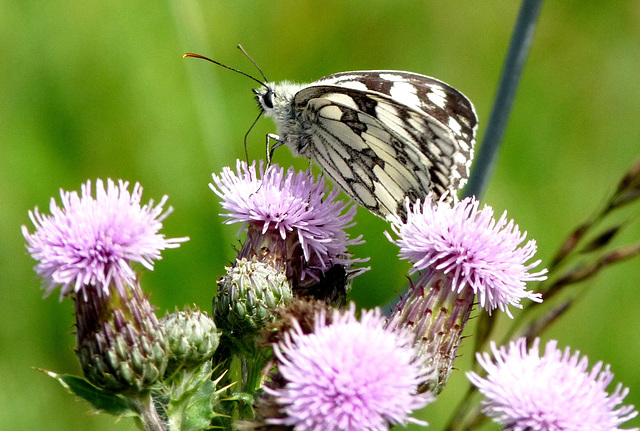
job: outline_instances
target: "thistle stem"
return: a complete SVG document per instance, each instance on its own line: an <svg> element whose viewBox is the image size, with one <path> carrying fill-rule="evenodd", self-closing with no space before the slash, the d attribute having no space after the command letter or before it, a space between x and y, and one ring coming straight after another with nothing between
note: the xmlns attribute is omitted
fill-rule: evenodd
<svg viewBox="0 0 640 431"><path fill-rule="evenodd" d="M168 431L161 419L154 405L153 400L150 394L146 393L136 398L131 397L129 399L134 409L140 416L140 420L145 431Z"/></svg>

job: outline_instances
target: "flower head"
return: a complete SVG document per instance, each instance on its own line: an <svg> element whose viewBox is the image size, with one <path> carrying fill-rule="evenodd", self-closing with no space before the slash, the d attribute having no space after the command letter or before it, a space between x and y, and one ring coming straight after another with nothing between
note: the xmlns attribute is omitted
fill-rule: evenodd
<svg viewBox="0 0 640 431"><path fill-rule="evenodd" d="M160 250L177 247L189 238L167 239L158 232L171 209L163 210L167 197L163 197L156 206L151 200L148 205L140 205L142 188L137 182L130 193L128 189L129 183L121 180L116 184L109 178L106 190L102 181L97 179L95 199L91 194L91 182L87 181L81 188L81 193L60 191L62 208L58 207L53 197L50 204L51 216L42 215L37 208L28 214L37 229L33 234L29 233L26 226L21 227L28 244L27 248L32 257L38 261L35 271L44 278L46 294L50 294L57 286L61 286L61 298L69 293L81 291L85 285L94 285L98 294L108 295L112 282L122 296L126 285L134 283L136 276L129 263L134 260L148 269L153 269L153 259L161 259Z"/></svg>
<svg viewBox="0 0 640 431"><path fill-rule="evenodd" d="M312 174L301 171L297 173L291 167L287 171L276 165L271 165L265 170L261 163L258 175L255 162L250 166L238 160L236 167L237 173L226 167L220 176L212 175L215 184L209 184L213 191L223 199L222 206L226 210L227 224L240 222L249 225L249 229L262 235L258 240L248 241L252 249L264 247L265 238L269 235L288 249L299 247L301 260L305 261L300 263L299 278L304 279L306 275L319 279L318 270L323 272L335 265L349 266L355 262L361 261L350 257L347 251L348 246L361 244L360 238L352 239L346 234L345 229L352 226L356 208L335 199L339 194L338 190L329 191L321 177L316 181ZM287 262L294 261L297 254L287 250L284 257ZM269 249L278 249L278 245L270 244ZM249 258L250 254L239 256Z"/></svg>
<svg viewBox="0 0 640 431"><path fill-rule="evenodd" d="M417 203L407 207L407 223L397 223L391 226L400 239L391 241L400 247L400 257L413 262L412 272L420 270L438 271L450 277L452 291L460 292L469 285L478 297L479 303L489 311L499 308L511 316L508 305L520 308L520 298L528 298L535 301L541 301L540 295L525 290L525 282L545 279L546 270L530 273L541 261L526 264L537 251L534 239L521 246L526 236L512 220L508 220L505 212L497 222L493 217L493 210L487 206L479 210L479 202L473 198L467 198L452 206L442 198L434 202L429 195L423 204Z"/></svg>
<svg viewBox="0 0 640 431"><path fill-rule="evenodd" d="M612 431L619 430L618 426L637 415L632 405L618 407L629 392L619 383L612 394L606 393L606 387L611 383L613 376L608 365L604 367L600 361L588 372L588 359L576 351L572 356L568 346L564 351L557 349L557 342L553 340L547 342L544 355L540 358L539 349L540 339L535 339L531 349L527 350L526 339L521 338L499 349L492 342L493 362L488 353L477 354L478 361L488 374L485 379L472 372L466 374L484 396L483 411L496 422L505 425L507 430L516 431L536 430L545 431Z"/></svg>
<svg viewBox="0 0 640 431"><path fill-rule="evenodd" d="M411 346L411 337L402 331L396 332L384 328L384 320L378 310L363 312L359 321L355 316L355 308L353 304L345 313L335 311L329 320L323 312L317 315L313 332L306 334L294 320L294 330L286 333L283 340L274 347L279 372L286 383L280 388L265 388L266 393L275 399L285 417L267 419L267 423L291 426L296 430L387 430L389 424L403 424L409 421L418 422L408 417L412 411L428 404L434 398L429 394L417 394L417 387L425 376L425 370L417 361L416 352Z"/></svg>

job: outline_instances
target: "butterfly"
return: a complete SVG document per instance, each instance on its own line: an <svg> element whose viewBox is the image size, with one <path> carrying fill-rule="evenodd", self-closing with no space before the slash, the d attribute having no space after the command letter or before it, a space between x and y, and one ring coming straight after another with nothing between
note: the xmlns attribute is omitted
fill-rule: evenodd
<svg viewBox="0 0 640 431"><path fill-rule="evenodd" d="M271 138L277 142L268 151L268 159L275 148L286 144L295 155L301 155L317 163L351 198L374 214L391 221L406 219L406 198L415 203L416 199L424 200L430 192L437 198L448 192L452 200L468 179L475 141L477 118L473 105L462 93L445 83L434 78L410 72L386 70L339 72L307 84L263 82L245 74L262 85L253 92L263 113L274 121L277 134L267 135L267 144ZM185 54L206 59L227 68L232 68L196 54Z"/></svg>

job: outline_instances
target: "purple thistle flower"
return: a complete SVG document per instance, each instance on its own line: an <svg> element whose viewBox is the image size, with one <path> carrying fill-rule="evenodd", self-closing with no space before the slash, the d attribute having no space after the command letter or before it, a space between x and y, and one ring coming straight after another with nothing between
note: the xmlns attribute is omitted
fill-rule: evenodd
<svg viewBox="0 0 640 431"><path fill-rule="evenodd" d="M26 226L22 226L22 232L28 244L26 249L38 263L34 269L44 280L44 289L47 296L58 286L62 286L60 297L83 290L83 286L94 285L98 294L108 296L111 284L115 285L120 295L124 296L125 286L134 284L137 275L129 265L130 261L138 262L149 270L153 269L153 259L161 259L160 252L166 248L175 248L188 237L167 239L158 233L164 220L173 209L163 210L167 195L155 207L152 200L146 205L140 206L142 187L136 182L131 193L127 190L129 183L121 180L116 184L109 178L106 191L101 180L96 180L96 198L92 197L90 180L81 186L81 193L60 191L62 209L56 205L55 199L51 199L50 208L51 216L42 215L36 207L29 215L36 229L31 235Z"/></svg>
<svg viewBox="0 0 640 431"><path fill-rule="evenodd" d="M469 379L485 397L482 403L484 413L510 431L538 430L543 431L616 431L620 424L635 417L638 413L632 405L620 406L629 391L618 382L612 395L605 392L614 377L608 365L603 368L603 363L599 362L588 372L588 358L577 351L572 355L568 346L564 351L557 349L557 341L551 340L546 344L544 356L540 357L539 350L540 339L536 338L531 349L527 351L526 338L520 338L499 350L493 342L491 346L495 362L488 353L476 354L479 363L487 373L486 379L473 372L466 373Z"/></svg>
<svg viewBox="0 0 640 431"><path fill-rule="evenodd" d="M363 311L359 321L355 316L355 307L352 303L350 308L342 313L336 310L329 320L323 311L316 315L313 333L305 334L294 319L294 329L284 334L284 339L274 347L279 372L286 383L280 388L265 387L266 393L273 397L284 417L266 419L269 424L292 426L296 431L325 430L388 430L389 424L424 423L408 416L411 412L428 404L434 397L430 394L417 394L417 386L424 380L425 370L417 359L417 351L411 347L412 339L406 332L384 329L384 320L379 310Z"/></svg>
<svg viewBox="0 0 640 431"><path fill-rule="evenodd" d="M288 264L300 266L299 279L303 279L308 275L318 280L318 270L324 272L336 265L350 266L364 260L351 258L347 251L348 246L362 244L361 238L350 239L345 229L354 225L355 207L336 200L340 190L329 191L321 176L317 182L312 174L300 171L296 174L293 168L286 170L274 164L265 170L261 161L258 175L255 162L250 166L238 159L235 172L226 166L220 176L212 175L214 183L210 184L211 189L222 198L222 207L229 212L222 215L227 217L226 225L240 222L249 227L249 238L239 257L252 258L251 253L265 247L283 258ZM291 250L297 247L301 249L299 259L303 262L293 262L298 256Z"/></svg>
<svg viewBox="0 0 640 431"><path fill-rule="evenodd" d="M527 298L537 302L542 302L541 294L525 291L525 281L545 280L546 270L530 273L540 262L526 263L536 253L536 244L533 239L520 247L526 236L512 220L507 220L506 211L497 222L493 217L493 210L487 206L479 210L479 202L471 197L463 200L452 206L442 198L434 202L429 195L423 205L418 201L414 206L407 204L407 222L393 224L392 229L401 238L394 241L387 232L388 239L400 247L399 257L413 261L412 272L428 269L427 276L436 271L449 277L452 291L460 294L468 285L478 297L480 305L490 312L498 307L512 317L507 305L521 308L520 299Z"/></svg>

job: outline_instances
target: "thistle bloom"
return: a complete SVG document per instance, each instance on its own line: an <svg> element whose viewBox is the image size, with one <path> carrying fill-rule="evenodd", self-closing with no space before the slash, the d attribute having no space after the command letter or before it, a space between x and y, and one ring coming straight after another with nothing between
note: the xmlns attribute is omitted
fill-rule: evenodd
<svg viewBox="0 0 640 431"><path fill-rule="evenodd" d="M44 290L48 296L59 284L61 288L60 298L71 293L81 291L85 285L95 285L97 294L108 296L111 283L115 286L120 295L124 295L125 286L135 283L136 276L129 263L134 260L148 269L153 269L153 259L160 259L160 250L177 247L189 238L167 239L158 232L162 226L162 222L172 209L162 210L167 198L163 197L155 207L152 200L146 205L140 206L142 188L137 182L130 193L128 189L129 183L121 180L116 184L109 178L106 190L102 181L97 179L95 199L91 194L91 182L82 185L81 193L60 191L62 208L58 207L53 197L50 204L51 216L42 215L37 208L28 214L37 229L33 234L29 233L26 226L22 226L22 232L28 243L27 250L38 263L34 269L44 280Z"/></svg>
<svg viewBox="0 0 640 431"><path fill-rule="evenodd" d="M348 267L363 260L350 258L346 247L362 243L361 238L350 239L344 230L351 226L357 208L336 200L339 190L329 191L321 177L317 182L312 174L300 171L296 174L294 169L290 168L286 171L274 164L265 170L261 163L258 175L255 161L250 167L246 162L237 161L235 173L227 166L220 176L212 175L215 184L210 184L211 189L223 200L222 207L229 212L223 215L227 217L226 224L242 222L249 227L249 236L238 258L251 258L265 247L295 269L295 275L299 280L309 276L320 280L320 274L337 265ZM288 277L293 276L289 270Z"/></svg>
<svg viewBox="0 0 640 431"><path fill-rule="evenodd" d="M477 296L480 304L490 312L496 308L504 311L511 317L508 304L521 308L520 299L528 298L534 301L541 301L540 295L525 290L525 282L544 279L545 270L534 273L528 272L540 262L526 263L536 252L535 241L530 241L520 247L525 238L513 221L507 221L506 212L497 222L493 217L493 211L488 207L478 211L478 201L473 198L467 198L452 206L443 197L438 201L433 201L429 195L425 202L407 206L407 222L392 224L393 231L400 237L394 241L387 232L388 238L400 247L400 257L414 262L411 272L421 271L421 275L405 295L391 314L388 324L390 328L409 327L414 335L414 342L419 347L421 354L437 371L435 379L424 383L419 390L438 394L444 387L451 372L463 331Z"/></svg>
<svg viewBox="0 0 640 431"><path fill-rule="evenodd" d="M630 391L619 383L612 394L606 393L606 388L612 381L613 375L608 365L603 367L603 363L599 362L588 372L588 359L577 351L572 355L568 347L563 351L558 349L556 340L551 340L546 344L544 356L540 357L539 350L540 340L536 338L530 350L526 348L526 339L521 338L499 349L492 343L493 361L488 353L476 355L479 363L487 373L487 377L483 378L472 372L467 373L468 378L484 394L483 412L510 431L538 430L543 431L617 431L620 424L638 415L632 405L618 407Z"/></svg>
<svg viewBox="0 0 640 431"><path fill-rule="evenodd" d="M536 242L531 240L521 247L527 233L521 233L513 220L507 220L506 211L497 222L493 217L493 210L487 206L479 210L479 202L473 197L467 198L452 206L444 201L444 197L435 203L429 195L424 203L407 207L407 223L392 225L393 231L401 238L395 241L388 236L400 249L400 257L414 262L411 272L426 270L430 273L438 272L448 277L451 290L459 294L468 285L478 297L480 305L490 312L497 308L512 316L507 306L522 307L519 302L524 297L540 303L542 295L525 290L525 282L545 279L546 270L529 273L541 260L526 264L536 252Z"/></svg>
<svg viewBox="0 0 640 431"><path fill-rule="evenodd" d="M424 406L434 399L430 394L417 394L417 386L424 377L425 370L417 360L417 352L411 347L412 339L406 332L383 329L384 321L379 310L363 311L359 321L355 316L354 304L345 312L334 311L330 320L323 311L316 315L313 333L306 334L294 320L292 330L286 333L282 341L274 346L279 372L285 383L281 388L265 388L266 393L274 399L284 417L266 419L267 423L290 426L299 431L314 430L387 430L390 424L404 424L409 421L421 423L407 416L414 410Z"/></svg>

